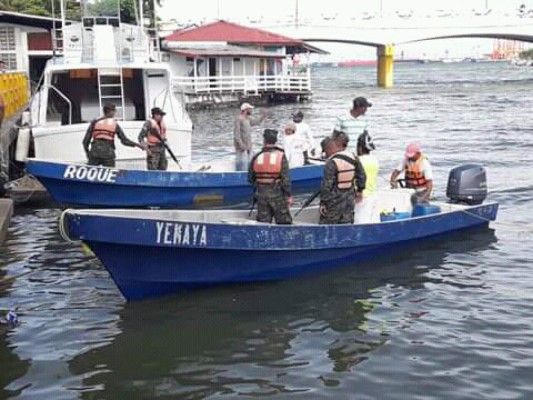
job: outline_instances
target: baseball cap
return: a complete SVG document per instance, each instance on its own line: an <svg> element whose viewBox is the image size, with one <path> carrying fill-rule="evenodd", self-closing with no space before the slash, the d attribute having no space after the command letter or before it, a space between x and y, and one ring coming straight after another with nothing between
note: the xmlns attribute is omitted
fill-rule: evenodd
<svg viewBox="0 0 533 400"><path fill-rule="evenodd" d="M406 158L411 158L421 151L421 146L417 143L411 143L407 146L406 150L405 155Z"/></svg>
<svg viewBox="0 0 533 400"><path fill-rule="evenodd" d="M371 103L364 97L356 97L353 101L353 108L366 107L372 107L372 103Z"/></svg>
<svg viewBox="0 0 533 400"><path fill-rule="evenodd" d="M167 114L162 110L162 109L158 107L155 107L151 109L151 114L153 115L158 114L163 116Z"/></svg>
<svg viewBox="0 0 533 400"><path fill-rule="evenodd" d="M250 104L245 102L246 103L244 103L240 106L240 110L243 111L249 109L254 109L255 107Z"/></svg>
<svg viewBox="0 0 533 400"><path fill-rule="evenodd" d="M303 111L299 110L291 115L294 117L292 118L297 117L295 118L300 118L300 119L304 117Z"/></svg>

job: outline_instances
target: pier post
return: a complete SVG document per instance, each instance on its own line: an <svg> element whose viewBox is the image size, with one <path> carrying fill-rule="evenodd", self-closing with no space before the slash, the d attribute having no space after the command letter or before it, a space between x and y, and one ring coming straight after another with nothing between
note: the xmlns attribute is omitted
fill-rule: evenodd
<svg viewBox="0 0 533 400"><path fill-rule="evenodd" d="M0 245L2 244L7 234L7 230L9 226L12 214L13 214L13 203L11 199L0 199Z"/></svg>
<svg viewBox="0 0 533 400"><path fill-rule="evenodd" d="M393 86L393 77L394 55L394 48L392 44L377 47L377 69L378 87L389 88Z"/></svg>

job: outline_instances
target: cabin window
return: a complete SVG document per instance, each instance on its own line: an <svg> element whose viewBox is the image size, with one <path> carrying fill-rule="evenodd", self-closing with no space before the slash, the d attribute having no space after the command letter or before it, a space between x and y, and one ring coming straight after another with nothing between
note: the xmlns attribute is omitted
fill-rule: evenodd
<svg viewBox="0 0 533 400"><path fill-rule="evenodd" d="M100 92L98 88L98 71L94 69L83 69L57 72L53 74L51 80L52 84L57 90L49 89L47 116L47 121L57 121L64 125L69 124L69 100L71 105L72 119L72 124L87 122L99 117L102 112L100 105ZM132 69L123 69L123 94L125 109L124 120L145 120L146 116L142 70ZM102 96L107 96L107 99L102 99L102 105L106 103L112 103L120 107L122 102L120 95L121 91L120 86L116 86L120 81L120 76L100 76L101 84L105 84L109 86L100 88Z"/></svg>
<svg viewBox="0 0 533 400"><path fill-rule="evenodd" d="M233 62L239 62L242 60L239 58L233 58Z"/></svg>
<svg viewBox="0 0 533 400"><path fill-rule="evenodd" d="M192 57L186 57L186 62L194 62L194 58Z"/></svg>

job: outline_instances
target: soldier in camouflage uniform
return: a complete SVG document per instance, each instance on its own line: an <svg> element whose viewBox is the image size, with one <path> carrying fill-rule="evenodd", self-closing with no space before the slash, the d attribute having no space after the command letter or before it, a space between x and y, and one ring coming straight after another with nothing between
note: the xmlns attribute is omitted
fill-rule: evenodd
<svg viewBox="0 0 533 400"><path fill-rule="evenodd" d="M254 186L255 196L257 203L257 221L271 223L273 218L277 224L292 224L292 219L289 208L292 203L291 190L291 182L289 174L289 165L282 149L276 146L277 136L277 130L267 129L264 132L264 146L262 150L253 157L249 167L248 180Z"/></svg>
<svg viewBox="0 0 533 400"><path fill-rule="evenodd" d="M103 107L104 116L91 122L83 140L83 146L88 158L88 165L100 165L108 167L115 167L115 145L114 140L117 135L123 145L131 147L137 147L144 150L146 148L141 144L135 143L127 138L121 128L117 123L115 119L116 107L112 104L108 104Z"/></svg>
<svg viewBox="0 0 533 400"><path fill-rule="evenodd" d="M148 146L147 157L147 170L167 170L168 166L165 149L166 135L167 128L163 118L166 114L160 107L155 107L151 109L152 118L145 122L139 134L138 139L139 143L144 143L145 138Z"/></svg>
<svg viewBox="0 0 533 400"><path fill-rule="evenodd" d="M320 197L320 224L342 224L353 223L356 198L362 198L362 192L365 188L366 176L363 168L357 158L353 153L343 150L345 137L336 140L332 138L327 138L323 143L323 150L328 158L324 167L324 173L321 184Z"/></svg>

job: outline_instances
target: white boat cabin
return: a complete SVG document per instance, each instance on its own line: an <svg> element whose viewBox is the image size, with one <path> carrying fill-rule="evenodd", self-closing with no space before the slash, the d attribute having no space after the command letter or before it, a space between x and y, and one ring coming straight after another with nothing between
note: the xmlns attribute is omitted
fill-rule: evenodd
<svg viewBox="0 0 533 400"><path fill-rule="evenodd" d="M177 156L184 159L189 159L192 124L186 111L184 101L171 91L171 72L167 63L159 62L159 53L141 27L122 23L117 17L86 17L80 22L64 24L60 34L54 37L57 56L48 61L31 106L31 126L35 147L35 156L58 161L84 161L86 157L82 145L82 141L90 121L101 116L103 105L110 103L116 105L119 123L128 138L135 141L142 126L149 117L151 108L157 106L166 111L167 134L169 145ZM143 160L146 156L141 150L117 144L117 160Z"/></svg>

